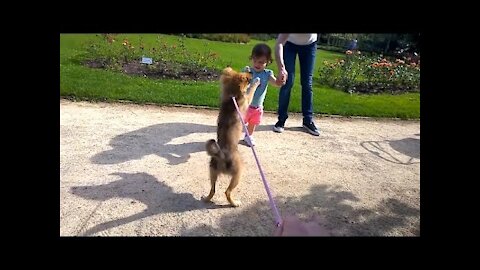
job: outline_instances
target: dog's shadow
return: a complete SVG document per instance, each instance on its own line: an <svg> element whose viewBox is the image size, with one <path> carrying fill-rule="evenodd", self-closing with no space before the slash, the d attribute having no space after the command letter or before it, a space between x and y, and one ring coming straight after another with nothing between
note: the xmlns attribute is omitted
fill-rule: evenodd
<svg viewBox="0 0 480 270"><path fill-rule="evenodd" d="M143 211L130 216L105 222L94 226L83 233L83 235L90 235L138 220L161 213L176 212L183 212L206 208L211 209L232 207L228 205L217 205L204 202L193 197L193 195L188 193L174 193L171 187L167 185L162 181L157 180L154 176L146 173L114 173L111 175L118 175L121 179L104 185L82 186L71 187L71 194L90 200L94 200L102 202L114 198L127 198L136 203L143 203L147 207Z"/></svg>

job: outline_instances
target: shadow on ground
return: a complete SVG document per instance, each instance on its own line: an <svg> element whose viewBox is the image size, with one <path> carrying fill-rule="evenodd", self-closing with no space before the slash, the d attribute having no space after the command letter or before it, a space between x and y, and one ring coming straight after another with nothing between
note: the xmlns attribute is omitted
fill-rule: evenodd
<svg viewBox="0 0 480 270"><path fill-rule="evenodd" d="M340 191L338 187L323 185L316 185L311 188L311 193L300 198L278 197L276 200L282 215L293 214L304 220L309 220L315 215L322 217L325 226L330 231L332 236L374 236L399 235L420 236L420 211L396 199L391 198L380 203L371 209L356 209L349 205L350 202L360 201L352 192ZM181 235L186 236L272 236L274 228L274 218L268 202L262 201L233 213L222 216L218 227L202 225L183 230ZM399 228L403 232L396 232Z"/></svg>
<svg viewBox="0 0 480 270"><path fill-rule="evenodd" d="M221 205L207 204L195 198L189 193L174 193L171 187L166 184L162 181L157 180L154 176L144 173L115 173L111 175L118 175L121 179L107 184L90 186L79 186L71 188L71 193L85 199L103 202L113 198L128 198L132 200L132 203L143 203L147 208L143 211L133 215L119 219L108 221L94 226L82 234L84 235L90 235L119 226L161 213L176 212L183 212L207 208L218 208L231 207L227 205Z"/></svg>
<svg viewBox="0 0 480 270"><path fill-rule="evenodd" d="M324 226L330 230L333 236L376 236L405 234L405 227L402 233L393 233L397 229L407 226L408 235L419 236L420 211L405 204L395 199L390 199L383 201L372 209L356 209L349 205L350 202L358 202L359 200L353 193L339 190L338 186L317 185L312 187L309 194L299 198L285 197L277 197L276 200L282 215L290 213L302 218L308 218L314 215L320 216L324 221ZM227 205L217 205L210 203L205 203L188 193L174 193L171 187L151 175L144 173L114 173L122 179L104 185L72 187L71 193L86 199L99 201L103 202L113 198L128 198L136 202L142 202L147 208L143 211L127 217L104 222L86 230L82 235L90 235L161 213L176 212L183 212L207 208L213 210L219 208L231 207ZM182 229L180 236L271 236L274 228L274 218L267 201L262 201L245 208L236 208L220 218L218 226L200 225L187 229Z"/></svg>
<svg viewBox="0 0 480 270"><path fill-rule="evenodd" d="M95 164L116 164L132 160L137 160L142 158L147 155L154 154L167 159L169 165L177 165L188 161L192 153L205 151L205 146L206 140L195 141L179 144L169 144L173 139L197 133L212 133L211 138L216 138L216 126L187 123L165 123L150 126L116 136L109 143L112 149L94 155L90 160ZM255 131L271 131L271 126L259 126Z"/></svg>
<svg viewBox="0 0 480 270"><path fill-rule="evenodd" d="M368 141L361 142L360 145L365 149L376 156L385 160L393 163L407 165L420 163L420 138L405 138L398 140Z"/></svg>

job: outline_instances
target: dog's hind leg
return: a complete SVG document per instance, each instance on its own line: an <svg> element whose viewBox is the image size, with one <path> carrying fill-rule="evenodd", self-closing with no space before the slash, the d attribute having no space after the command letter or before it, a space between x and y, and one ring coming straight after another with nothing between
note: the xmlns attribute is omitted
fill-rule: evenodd
<svg viewBox="0 0 480 270"><path fill-rule="evenodd" d="M210 167L210 172L211 188L208 196L202 196L202 200L206 202L212 201L211 200L215 193L215 190L216 182L218 178L218 172L216 168L214 168Z"/></svg>
<svg viewBox="0 0 480 270"><path fill-rule="evenodd" d="M241 205L241 202L238 200L234 200L232 197L231 193L236 186L238 185L240 179L241 173L239 172L237 172L233 174L229 185L226 191L225 192L227 199L229 202L233 207L237 207Z"/></svg>

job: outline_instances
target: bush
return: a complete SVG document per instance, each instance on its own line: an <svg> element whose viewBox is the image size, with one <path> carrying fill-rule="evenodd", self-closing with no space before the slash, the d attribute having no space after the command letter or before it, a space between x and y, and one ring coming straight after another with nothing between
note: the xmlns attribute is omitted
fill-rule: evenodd
<svg viewBox="0 0 480 270"><path fill-rule="evenodd" d="M246 34L204 34L186 33L188 34L183 34L187 37L192 38L205 39L214 41L218 41L236 43L248 43L250 40L250 36Z"/></svg>
<svg viewBox="0 0 480 270"><path fill-rule="evenodd" d="M163 73L167 72L170 74L177 75L182 73L197 74L198 72L209 73L217 73L215 67L218 60L218 54L210 50L206 50L202 53L193 52L187 49L185 43L185 37L179 37L176 43L172 44L167 44L160 35L153 46L147 47L140 38L139 44L132 44L127 38L120 41L116 41L116 35L108 34L102 35L97 35L100 39L94 40L87 44L86 53L82 58L83 62L92 67L111 69L118 71L122 71L128 66L133 66L130 64L139 64L142 56L147 55L152 58L154 64L147 67L150 73Z"/></svg>
<svg viewBox="0 0 480 270"><path fill-rule="evenodd" d="M318 44L317 47L317 49L321 49L323 50L337 52L344 53L345 49L340 47L330 46L326 45L322 45Z"/></svg>
<svg viewBox="0 0 480 270"><path fill-rule="evenodd" d="M362 55L359 51L357 52L347 51L345 59L338 59L334 62L325 61L324 66L319 69L319 83L341 89L347 92L375 93L384 92L391 92L420 91L420 60L410 58L389 60L381 55L371 56Z"/></svg>
<svg viewBox="0 0 480 270"><path fill-rule="evenodd" d="M277 38L278 34L274 34L270 33L271 34L249 34L252 39L255 39L264 41L268 41Z"/></svg>
<svg viewBox="0 0 480 270"><path fill-rule="evenodd" d="M134 59L139 59L141 52L126 39L122 41L117 41L117 34L103 34L99 35L95 35L100 38L91 42L86 45L86 55L84 55L84 60L94 60L99 63L100 67L108 68L117 69L124 63L128 63Z"/></svg>

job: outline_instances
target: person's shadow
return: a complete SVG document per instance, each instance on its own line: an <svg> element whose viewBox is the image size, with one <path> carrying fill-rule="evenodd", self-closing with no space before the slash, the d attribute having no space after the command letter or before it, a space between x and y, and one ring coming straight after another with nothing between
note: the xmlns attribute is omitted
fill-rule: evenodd
<svg viewBox="0 0 480 270"><path fill-rule="evenodd" d="M188 123L165 123L150 126L116 136L108 143L113 149L104 151L91 157L91 161L95 164L115 164L140 159L146 155L155 154L168 160L168 164L173 165L177 165L188 161L192 153L205 151L205 144L207 140L203 140L178 144L173 144L170 142L174 139L192 134L211 133L210 139L216 139L216 133L217 127L213 125L208 125ZM259 126L256 131L271 131L270 126Z"/></svg>
<svg viewBox="0 0 480 270"><path fill-rule="evenodd" d="M183 123L164 123L146 127L130 132L118 135L112 139L109 144L113 149L101 152L92 157L91 161L96 164L115 164L133 160L140 159L146 155L155 154L168 160L168 164L175 165L186 162L190 158L190 154L205 150L205 144L206 140L191 142L180 144L169 144L173 139L195 133L212 133L212 138L216 137L216 126L205 125L201 124Z"/></svg>
<svg viewBox="0 0 480 270"><path fill-rule="evenodd" d="M121 179L107 184L88 186L76 186L71 188L71 193L75 195L89 200L106 201L113 198L128 198L137 202L143 203L147 208L143 211L130 216L105 222L94 226L83 233L83 235L90 235L115 227L161 213L176 212L184 212L198 209L209 208L226 208L230 205L221 205L209 204L195 198L189 193L174 193L171 187L147 173L114 173L111 175L118 175Z"/></svg>
<svg viewBox="0 0 480 270"><path fill-rule="evenodd" d="M398 140L371 141L366 141L359 143L363 148L375 155L387 161L398 164L402 164L407 165L420 163L420 138L405 138ZM402 158L398 154L404 155L409 157L409 159Z"/></svg>
<svg viewBox="0 0 480 270"><path fill-rule="evenodd" d="M320 225L327 229L332 236L382 236L394 234L399 234L398 230L403 230L402 234L420 235L420 210L394 198L389 198L369 207L359 207L355 208L351 206L352 202L357 202L361 200L351 192L341 190L340 186L314 185L308 194L299 198L295 196L291 197L277 196L275 200L282 216L294 215L302 219L309 219L314 216L320 217L322 221ZM252 205L221 217L217 227L202 225L182 230L181 235L186 236L272 236L275 228L273 214L268 201L260 201Z"/></svg>

